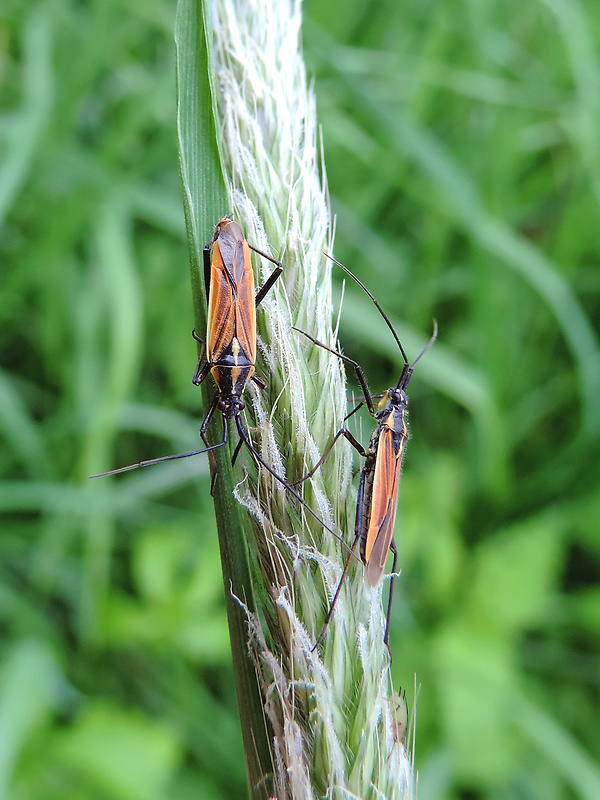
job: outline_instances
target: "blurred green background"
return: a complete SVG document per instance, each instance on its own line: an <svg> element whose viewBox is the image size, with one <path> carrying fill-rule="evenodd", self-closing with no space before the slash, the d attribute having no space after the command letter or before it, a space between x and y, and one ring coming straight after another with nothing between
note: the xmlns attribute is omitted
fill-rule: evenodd
<svg viewBox="0 0 600 800"><path fill-rule="evenodd" d="M395 683L405 688L412 706L415 678L419 687L416 760L421 800L600 798L600 536L600 361L595 327L600 309L600 63L600 10L594 0L464 0L381 0L377 3L310 0L305 5L305 56L314 77L333 209L337 216L336 254L377 294L414 358L438 319L439 341L419 364L411 386L412 435L403 476L397 538L403 575L398 583L391 632ZM170 463L112 481L87 483L86 475L148 457L196 448L202 409L191 380L196 359L175 135L173 4L162 0L4 2L0 24L0 240L1 280L0 465L0 800L245 798L246 788L206 459ZM389 386L401 363L391 336L364 294L347 285L340 337L347 352L362 363L374 392ZM363 442L372 428L368 416L362 423Z"/></svg>

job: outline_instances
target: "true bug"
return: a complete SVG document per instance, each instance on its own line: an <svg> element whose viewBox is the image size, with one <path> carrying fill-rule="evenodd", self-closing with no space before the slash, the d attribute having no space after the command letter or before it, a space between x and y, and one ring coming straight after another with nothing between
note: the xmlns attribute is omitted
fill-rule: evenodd
<svg viewBox="0 0 600 800"><path fill-rule="evenodd" d="M319 518L294 490L263 460L252 444L242 422L241 413L246 406L241 396L250 379L263 389L265 383L255 375L256 343L256 308L262 301L282 272L282 264L246 242L239 225L229 217L223 217L216 227L214 235L203 251L205 282L209 292L206 340L202 340L193 332L194 338L201 343L198 363L192 382L199 386L211 372L217 386L217 391L200 427L200 435L206 447L200 450L151 459L93 476L98 477L113 475L163 462L209 453L227 444L229 433L228 421L234 418L240 439L233 456L234 461L243 442L254 459L270 473L322 526L336 537L341 538L326 525ZM254 280L250 254L250 248L277 266L260 290L254 296ZM223 434L220 443L211 446L205 434L216 409L222 412L223 418Z"/></svg>
<svg viewBox="0 0 600 800"><path fill-rule="evenodd" d="M241 425L240 412L246 407L241 395L250 379L264 389L265 383L254 374L256 351L256 309L282 272L282 264L247 243L239 225L229 217L224 217L217 225L213 237L203 250L205 285L208 291L207 340L200 339L194 331L192 335L201 345L198 363L192 382L199 387L210 371L217 385L217 391L200 427L200 436L206 446L200 450L150 459L91 477L113 475L167 461L191 457L223 447L228 441L228 420L235 418L243 440L256 457L256 455ZM254 297L254 279L250 256L250 248L276 265L275 269L259 292ZM206 432L216 409L223 413L223 434L221 442L211 446L206 437Z"/></svg>
<svg viewBox="0 0 600 800"><path fill-rule="evenodd" d="M375 587L381 578L389 552L392 551L393 559L384 641L388 643L390 618L397 554L393 536L397 508L401 467L408 437L407 416L408 400L406 391L416 363L433 344L437 336L437 325L435 321L433 334L427 345L411 365L393 326L376 299L361 281L339 262L327 256L355 280L371 299L381 314L399 347L404 363L398 382L383 394L379 403L375 406L362 369L356 361L318 341L305 332L295 328L316 345L325 349L353 366L364 398L344 419L344 424L329 444L320 460L298 483L308 480L319 468L340 436L344 436L365 460L359 478L355 524L355 537L341 577L315 646L319 645L323 638L337 602L356 545L360 542L360 554L369 586ZM366 451L345 426L346 421L364 404L378 424L371 436L369 447Z"/></svg>

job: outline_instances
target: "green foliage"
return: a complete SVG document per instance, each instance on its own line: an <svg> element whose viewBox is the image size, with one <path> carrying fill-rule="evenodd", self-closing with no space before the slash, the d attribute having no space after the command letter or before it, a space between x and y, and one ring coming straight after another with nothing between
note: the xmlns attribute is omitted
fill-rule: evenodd
<svg viewBox="0 0 600 800"><path fill-rule="evenodd" d="M421 689L417 712L417 760L420 799L460 796L461 789L482 797L597 797L600 776L597 714L591 711L598 689L598 560L599 352L595 329L598 323L598 141L600 73L596 59L599 13L592 3L385 3L349 8L340 16L335 2L310 3L306 56L316 75L332 204L338 215L336 256L357 273L382 302L414 359L437 317L439 340L419 364L411 385L412 435L404 470L397 537L402 572L391 624L396 682L411 688L415 671ZM347 352L364 364L372 389L382 391L398 373L401 362L391 335L351 281L346 288L340 335ZM569 758L554 759L557 745L569 751Z"/></svg>
<svg viewBox="0 0 600 800"><path fill-rule="evenodd" d="M228 204L217 134L220 118L212 109L216 107L212 45L212 12L209 0L178 0L175 33L177 57L177 121L180 166L190 260L191 282L194 309L195 331L205 332L207 318L206 307L208 287L204 287L203 252ZM241 510L234 494L230 447L222 447L210 455L218 481L211 485L216 516L235 682L249 783L253 797L265 797L268 792L263 777L273 771L271 747L266 731L263 699L260 694L255 667L248 655L248 634L247 615L236 598L244 598L249 611L254 612L252 583ZM215 396L209 379L202 384L202 393L207 408ZM208 435L212 444L220 442L224 432L213 425Z"/></svg>
<svg viewBox="0 0 600 800"><path fill-rule="evenodd" d="M310 0L306 6L305 55L314 75L337 233L336 255L367 283L397 326L410 356L417 356L437 317L440 340L419 364L411 385L411 436L402 483L397 539L401 566L392 619L395 682L411 690L415 672L420 686L416 758L420 798L598 798L600 781L598 719L600 538L598 358L600 147L599 11L591 0L402 2L346 3ZM197 359L176 141L173 5L159 0L126 4L56 2L6 3L0 29L3 93L0 127L1 306L0 447L2 534L0 541L0 795L9 798L230 798L246 796L245 771L227 642L226 618L206 459L172 462L110 482L87 483L87 474L196 446L203 401L190 381ZM389 386L401 366L394 341L368 300L349 282L341 316L340 338L346 351L362 363L374 392ZM373 424L365 416L359 435L365 442Z"/></svg>

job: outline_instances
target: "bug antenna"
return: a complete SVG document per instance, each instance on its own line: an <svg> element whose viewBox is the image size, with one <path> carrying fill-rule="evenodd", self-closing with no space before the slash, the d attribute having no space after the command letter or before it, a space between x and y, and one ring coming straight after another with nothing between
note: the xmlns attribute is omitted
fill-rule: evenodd
<svg viewBox="0 0 600 800"><path fill-rule="evenodd" d="M432 335L430 339L424 348L411 365L411 369L414 369L415 365L421 358L431 347L437 339L438 327L437 320L433 319L433 331Z"/></svg>
<svg viewBox="0 0 600 800"><path fill-rule="evenodd" d="M433 332L431 338L421 352L410 366L404 369L401 376L398 384L398 388L406 389L412 375L415 366L421 358L431 347L437 339L438 329L437 321L434 318L433 323Z"/></svg>
<svg viewBox="0 0 600 800"><path fill-rule="evenodd" d="M330 255L326 253L323 254L332 261L348 274L364 291L371 299L385 321L393 336L400 350L406 366L408 367L409 362L402 344L388 317L387 316L376 299L362 282L346 267Z"/></svg>
<svg viewBox="0 0 600 800"><path fill-rule="evenodd" d="M89 476L90 479L110 476L115 475L164 462L177 460L192 457L210 452L223 446L226 443L223 441L215 445L203 449L182 454L178 454L161 457L136 463L100 474Z"/></svg>

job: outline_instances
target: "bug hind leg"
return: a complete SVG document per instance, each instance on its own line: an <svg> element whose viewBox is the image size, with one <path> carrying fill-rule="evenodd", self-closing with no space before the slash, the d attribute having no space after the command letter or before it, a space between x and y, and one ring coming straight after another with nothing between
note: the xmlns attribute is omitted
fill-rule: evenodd
<svg viewBox="0 0 600 800"><path fill-rule="evenodd" d="M390 583L386 616L385 632L384 637L384 642L388 650L391 664L392 656L389 644L389 631L390 627L393 592L396 578L397 558L397 549L393 537L390 543L390 549L393 555L392 571L390 578Z"/></svg>

